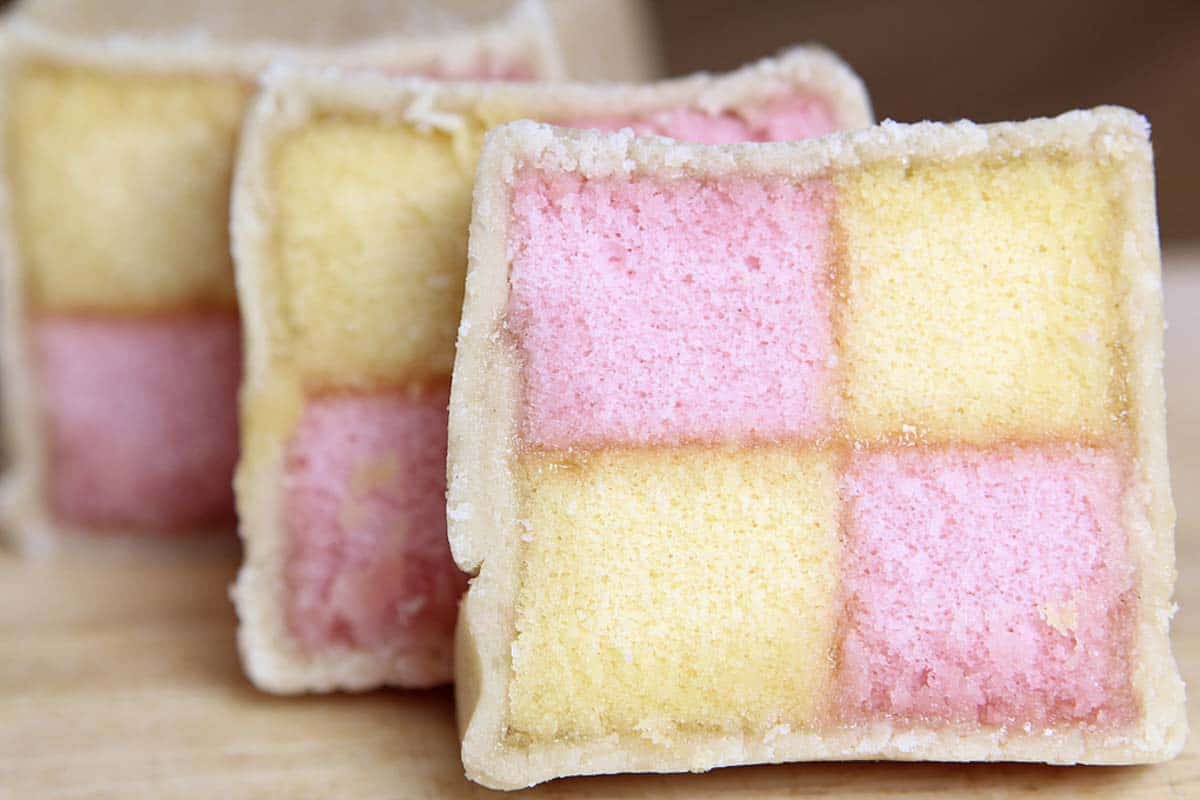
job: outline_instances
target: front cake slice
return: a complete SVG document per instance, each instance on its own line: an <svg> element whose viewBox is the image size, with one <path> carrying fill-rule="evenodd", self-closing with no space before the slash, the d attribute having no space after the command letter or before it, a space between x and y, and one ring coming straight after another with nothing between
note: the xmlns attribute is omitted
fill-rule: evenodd
<svg viewBox="0 0 1200 800"><path fill-rule="evenodd" d="M802 142L708 147L515 122L489 135L476 183L466 294L450 403L448 533L457 564L474 576L459 618L456 678L466 774L489 787L514 788L565 775L631 771L680 771L759 762L848 759L1009 760L1061 763L1148 763L1175 756L1186 737L1183 686L1169 647L1174 525L1165 458L1160 270L1147 123L1130 110L1107 108L1021 123L889 125Z"/></svg>
<svg viewBox="0 0 1200 800"><path fill-rule="evenodd" d="M460 314L474 171L484 131L496 124L526 117L711 142L798 138L871 123L862 84L838 58L818 48L800 48L725 76L700 76L646 85L538 85L442 83L283 68L272 71L248 123L235 187L233 228L240 301L246 320L247 362L242 411L243 445L236 490L246 557L236 590L243 660L256 686L282 692L443 683L452 677L452 632L465 579L453 564L446 541L444 492L447 402Z"/></svg>

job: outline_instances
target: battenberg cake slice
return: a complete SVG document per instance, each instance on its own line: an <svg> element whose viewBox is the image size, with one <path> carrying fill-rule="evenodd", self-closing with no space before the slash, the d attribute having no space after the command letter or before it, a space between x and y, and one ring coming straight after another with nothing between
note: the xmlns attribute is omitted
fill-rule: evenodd
<svg viewBox="0 0 1200 800"><path fill-rule="evenodd" d="M5 20L3 65L4 213L0 226L5 266L4 396L10 468L4 502L5 529L18 550L44 554L65 541L103 540L106 550L126 532L145 542L159 536L233 530L232 476L237 455L236 392L240 377L240 334L228 237L229 189L238 134L257 71L274 59L376 66L396 71L479 77L558 77L561 71L546 15L538 3L496 3L489 14L419 13L425 4L319 3L276 5L233 0L210 3L153 3L140 0L33 0Z"/></svg>
<svg viewBox="0 0 1200 800"><path fill-rule="evenodd" d="M823 50L806 47L722 77L701 76L642 86L561 84L556 86L438 83L288 68L273 69L248 121L234 191L233 235L239 294L246 322L247 362L242 401L243 448L236 489L246 558L236 589L242 658L255 685L279 692L443 683L451 678L452 630L465 579L453 564L446 542L444 493L447 402L460 314L473 180L482 134L495 124L526 117L712 141L791 138L870 124L870 110L861 83L843 63Z"/></svg>
<svg viewBox="0 0 1200 800"><path fill-rule="evenodd" d="M1148 124L1132 111L1107 107L1021 123L894 124L802 142L708 147L518 122L490 133L480 161L471 229L469 267L450 406L448 534L458 565L475 576L460 611L456 673L463 760L469 778L506 790L569 774L681 771L760 762L865 759L1140 764L1174 757L1186 738L1184 690L1168 641L1174 562L1164 423L1161 287Z"/></svg>

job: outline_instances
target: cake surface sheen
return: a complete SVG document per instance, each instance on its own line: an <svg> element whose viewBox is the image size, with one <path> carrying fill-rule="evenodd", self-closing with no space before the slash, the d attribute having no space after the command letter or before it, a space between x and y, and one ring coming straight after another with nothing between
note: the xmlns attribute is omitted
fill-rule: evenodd
<svg viewBox="0 0 1200 800"><path fill-rule="evenodd" d="M1022 123L885 125L809 141L714 148L517 122L490 133L476 183L468 278L450 406L448 532L458 565L475 575L460 613L456 675L464 762L469 777L495 788L516 788L559 776L602 772L701 770L728 764L823 759L1017 760L1056 763L1148 763L1175 756L1187 735L1182 684L1169 647L1174 523L1165 462L1160 271L1147 123L1126 109L1104 108Z"/></svg>
<svg viewBox="0 0 1200 800"><path fill-rule="evenodd" d="M242 411L243 445L236 490L247 554L235 594L241 619L240 642L248 673L258 686L278 692L440 684L451 679L453 627L464 578L451 559L445 529L446 409L462 300L475 169L485 133L494 125L525 117L713 143L798 138L871 123L862 83L837 58L818 48L799 48L725 76L700 76L640 86L564 84L555 87L424 81L286 68L272 71L247 125L234 199L234 241L241 304L247 321L247 371ZM780 386L817 408L819 401L802 376L827 369L801 353L776 368ZM766 278L757 285L757 301L788 288L802 302L829 304L828 289ZM783 299L776 301L776 321L798 339L813 336L803 324L794 331ZM824 232L821 199L805 196L795 203ZM770 401L759 392L744 408L774 421ZM546 407L565 429L576 412L573 408ZM787 217L782 209L759 229L764 238ZM717 363L696 349L702 361L682 367L712 370ZM700 198L715 209L729 204L723 197ZM637 422L614 416L614 427ZM810 247L807 232L794 245ZM656 380L641 376L648 391Z"/></svg>

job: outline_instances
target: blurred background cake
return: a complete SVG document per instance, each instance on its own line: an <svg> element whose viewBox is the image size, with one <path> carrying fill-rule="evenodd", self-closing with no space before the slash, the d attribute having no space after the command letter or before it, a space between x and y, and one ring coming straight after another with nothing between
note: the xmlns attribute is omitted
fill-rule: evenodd
<svg viewBox="0 0 1200 800"><path fill-rule="evenodd" d="M561 78L567 61L557 37L578 38L584 25L592 49L575 46L575 70L591 77L642 77L656 68L637 5L571 0L549 8L538 0L280 5L237 0L168 3L29 0L7 19L4 117L8 192L4 394L11 466L6 482L6 530L19 548L43 553L64 536L98 534L170 535L230 532L234 523L232 476L237 454L236 393L241 368L240 335L228 234L229 187L242 117L253 94L255 73L276 60L383 70L395 74L525 80Z"/></svg>

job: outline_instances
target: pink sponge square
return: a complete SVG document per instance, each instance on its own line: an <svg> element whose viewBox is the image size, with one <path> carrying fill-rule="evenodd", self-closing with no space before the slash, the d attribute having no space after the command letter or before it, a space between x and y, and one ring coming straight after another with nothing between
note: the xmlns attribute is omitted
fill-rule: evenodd
<svg viewBox="0 0 1200 800"><path fill-rule="evenodd" d="M833 412L830 376L834 365L831 321L829 186L821 181L799 186L782 179L674 180L586 180L570 175L527 174L514 186L508 326L515 333L524 362L521 432L527 443L551 448L626 443L761 440L826 433Z"/></svg>
<svg viewBox="0 0 1200 800"><path fill-rule="evenodd" d="M125 319L48 315L37 318L31 326L50 448L49 487L52 508L60 519L89 529L170 532L232 524L234 515L233 473L238 455L237 392L241 376L240 327L235 314L213 313Z"/></svg>
<svg viewBox="0 0 1200 800"><path fill-rule="evenodd" d="M338 394L309 399L290 444L285 469L285 522L289 537L287 571L289 627L304 646L315 649L332 644L419 652L445 658L432 681L441 680L449 664L451 634L465 579L452 562L447 542L444 506L448 390L441 388L418 393Z"/></svg>
<svg viewBox="0 0 1200 800"><path fill-rule="evenodd" d="M1134 717L1129 664L1134 575L1121 525L1122 470L1116 453L1065 444L982 450L964 449L883 451L854 455L843 481L847 546L843 571L848 609L840 660L844 707L849 717L870 718L881 713L911 719L931 717L992 724L1119 723Z"/></svg>

